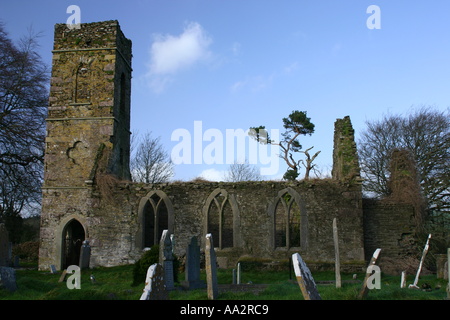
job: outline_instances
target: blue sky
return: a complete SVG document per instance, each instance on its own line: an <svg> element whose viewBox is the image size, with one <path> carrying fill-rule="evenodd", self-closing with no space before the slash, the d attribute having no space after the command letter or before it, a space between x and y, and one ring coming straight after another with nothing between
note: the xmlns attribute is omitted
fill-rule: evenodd
<svg viewBox="0 0 450 320"><path fill-rule="evenodd" d="M450 1L350 0L334 1L204 0L52 1L0 1L0 17L13 40L27 33L28 26L44 33L40 40L42 58L50 65L54 24L66 22L70 15L66 11L69 5L80 6L82 23L117 19L125 35L133 41L132 132L144 133L151 130L153 137L159 137L169 153L180 144L181 140L172 141L172 134L181 128L194 135L194 124L201 122L203 134L208 131L225 136L226 130L247 129L252 126L265 125L267 129L283 132L282 119L294 110L306 111L316 127L314 135L300 139L304 149L314 146L313 151L321 151L316 163L324 174L332 167L333 132L335 119L350 115L357 137L365 128L365 122L379 119L387 113L403 114L420 105L433 105L442 110L450 106L450 25L447 20L450 13ZM230 164L202 164L180 164L175 167L175 179L188 180L201 176L214 180L220 179ZM381 29L368 29L366 22L373 15L366 10L372 4L380 8ZM279 170L266 179L279 179L287 169L283 160L279 159ZM204 139L198 150L203 151L213 144Z"/></svg>

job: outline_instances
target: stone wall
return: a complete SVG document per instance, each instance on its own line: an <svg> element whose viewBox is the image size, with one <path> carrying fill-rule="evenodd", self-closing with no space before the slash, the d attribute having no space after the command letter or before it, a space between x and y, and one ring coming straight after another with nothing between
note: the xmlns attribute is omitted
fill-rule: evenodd
<svg viewBox="0 0 450 320"><path fill-rule="evenodd" d="M399 258L411 255L417 253L414 236L416 231L416 223L414 206L410 204L387 201L368 199L364 199L363 204L363 211L365 252L366 260L369 260L374 251L378 248L382 249L382 257Z"/></svg>
<svg viewBox="0 0 450 320"><path fill-rule="evenodd" d="M334 249L332 233L332 221L334 217L338 218L340 237L340 250L343 262L361 264L364 258L361 197L359 188L351 189L331 180L317 181L312 180L307 182L201 183L179 183L156 185L147 185L128 183L120 183L111 189L109 198L92 189L90 200L86 194L80 195L84 200L85 208L64 216L65 221L72 218L81 220L86 227L86 237L90 242L92 250L92 258L91 265L104 265L109 266L134 262L142 253L145 230L143 219L144 211L150 194L160 194L168 203L168 227L174 235L174 253L182 257L192 236L197 236L202 245L205 234L209 232L207 220L211 202L214 206L214 195L225 195L229 206L228 214L233 216L233 235L234 240L232 246L217 249L217 254L223 266L232 266L240 256L249 256L270 259L287 259L295 252L300 252L305 259L316 262L334 262ZM295 247L276 247L274 240L274 218L280 195L293 195L304 216L301 222L302 241ZM64 221L53 219L50 229L60 233ZM65 210L54 206L53 211ZM72 193L70 197L77 202ZM279 201L278 206L284 206Z"/></svg>

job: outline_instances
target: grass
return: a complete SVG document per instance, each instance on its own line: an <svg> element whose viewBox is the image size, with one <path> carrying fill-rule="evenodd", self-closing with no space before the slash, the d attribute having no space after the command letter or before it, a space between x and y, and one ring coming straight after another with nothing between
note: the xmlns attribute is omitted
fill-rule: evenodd
<svg viewBox="0 0 450 320"><path fill-rule="evenodd" d="M54 274L33 269L16 269L16 274L18 290L13 293L0 289L0 300L139 300L145 283L133 286L133 265L107 268L97 268L81 271L81 289L68 290L66 281L59 282L62 273ZM303 297L296 281L288 278L295 277L287 272L249 272L242 274L241 283L264 284L263 288L257 292L247 291L232 291L221 288L218 300L301 300ZM370 290L367 297L368 300L444 300L447 296L446 290L447 280L437 279L435 275L428 275L421 277L418 283L419 287L426 283L431 287L430 291L400 288L400 277L381 275L381 290ZM342 274L343 285L338 290L332 282L334 278L334 271L313 273L320 294L323 300L356 300L361 289L364 274L357 274L358 281L352 281L352 274ZM179 289L171 292L169 296L171 300L207 300L206 290L196 290L188 291ZM232 270L218 269L218 284L230 284L232 280ZM90 279L92 273L97 280L93 283ZM184 274L179 274L179 281L184 280ZM411 276L407 283L412 283L415 279ZM205 273L201 272L201 278L205 280Z"/></svg>

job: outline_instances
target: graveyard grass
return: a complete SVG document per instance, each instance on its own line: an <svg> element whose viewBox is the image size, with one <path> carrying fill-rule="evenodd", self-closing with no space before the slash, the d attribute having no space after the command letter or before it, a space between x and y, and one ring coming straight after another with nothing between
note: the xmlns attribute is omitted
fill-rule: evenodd
<svg viewBox="0 0 450 320"><path fill-rule="evenodd" d="M39 271L35 269L16 269L18 290L14 294L0 288L0 300L139 300L144 288L144 283L133 285L133 265L106 268L97 268L81 271L81 289L68 289L65 281L59 282L62 273L52 274L47 271ZM231 290L224 285L232 283L232 269L218 269L219 295L217 300L302 300L303 297L294 275L290 275L288 270L276 272L248 271L242 274L241 287L253 290ZM367 300L443 300L447 297L446 290L447 280L437 279L435 275L425 275L420 277L418 285L420 287L425 284L430 287L430 291L404 288L400 288L400 276L381 275L381 290L372 289L368 292ZM356 282L352 278L353 274L342 274L342 287L337 289L333 283L334 271L327 272L313 272L313 277L317 284L318 290L323 300L358 300L358 294L362 287L363 273L358 274ZM168 297L172 300L204 300L208 299L206 289L187 291L181 289L172 291ZM407 279L407 285L413 283L415 277L411 274ZM184 273L179 273L179 281L184 280ZM91 282L90 277L92 273L95 277L95 283ZM205 280L206 276L203 270L200 277Z"/></svg>

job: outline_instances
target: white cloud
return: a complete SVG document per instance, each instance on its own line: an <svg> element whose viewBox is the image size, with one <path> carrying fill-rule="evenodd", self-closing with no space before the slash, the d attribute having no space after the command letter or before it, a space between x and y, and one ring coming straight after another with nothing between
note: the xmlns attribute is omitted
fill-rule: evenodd
<svg viewBox="0 0 450 320"><path fill-rule="evenodd" d="M149 73L152 75L167 75L176 73L191 66L200 61L207 60L210 55L209 47L212 42L211 38L204 30L201 25L195 22L191 22L186 25L182 33L178 36L168 35L155 35L155 40L150 49L150 56Z"/></svg>
<svg viewBox="0 0 450 320"><path fill-rule="evenodd" d="M199 176L209 181L224 181L224 178L226 171L221 171L214 169L206 169L201 172Z"/></svg>
<svg viewBox="0 0 450 320"><path fill-rule="evenodd" d="M247 78L247 79L235 82L231 87L231 91L234 93L239 91L245 88L249 89L252 92L258 92L270 86L273 82L275 74L273 74L269 76L256 76Z"/></svg>

